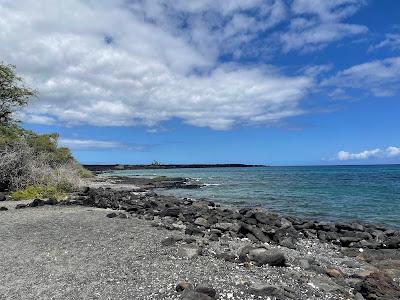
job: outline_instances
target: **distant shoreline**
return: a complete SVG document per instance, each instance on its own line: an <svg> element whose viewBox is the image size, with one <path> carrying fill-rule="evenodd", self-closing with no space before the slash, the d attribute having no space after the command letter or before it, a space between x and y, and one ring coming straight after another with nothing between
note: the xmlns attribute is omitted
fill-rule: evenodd
<svg viewBox="0 0 400 300"><path fill-rule="evenodd" d="M237 164L160 164L140 165L108 164L101 165L103 164L84 164L83 166L87 169L94 172L102 172L114 170L132 170L155 169L176 169L199 168L250 168L265 167L269 167L266 165L259 165Z"/></svg>

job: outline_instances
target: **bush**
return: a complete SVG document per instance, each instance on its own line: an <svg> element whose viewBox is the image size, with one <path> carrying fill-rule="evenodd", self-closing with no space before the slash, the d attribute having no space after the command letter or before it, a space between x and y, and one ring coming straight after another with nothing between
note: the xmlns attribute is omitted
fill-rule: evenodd
<svg viewBox="0 0 400 300"><path fill-rule="evenodd" d="M81 177L90 177L90 172L86 171L76 162L68 148L58 146L58 134L39 134L22 128L17 121L13 118L13 114L22 107L26 106L31 98L37 95L36 91L24 85L22 79L16 75L14 66L0 63L0 191L19 191L13 194L17 199L41 197L59 197L62 193L72 191L81 185Z"/></svg>
<svg viewBox="0 0 400 300"><path fill-rule="evenodd" d="M22 189L15 192L11 193L11 196L13 200L31 200L39 198L40 199L48 199L61 200L66 199L67 195L64 190L60 190L58 186L26 186L26 187Z"/></svg>
<svg viewBox="0 0 400 300"><path fill-rule="evenodd" d="M6 183L9 190L17 190L29 186L63 186L63 190L67 190L71 191L78 188L82 182L81 173L82 175L82 167L74 160L65 161L54 159L54 153L44 152L37 152L24 140L16 140L18 141L9 142L6 147L0 150L0 182Z"/></svg>

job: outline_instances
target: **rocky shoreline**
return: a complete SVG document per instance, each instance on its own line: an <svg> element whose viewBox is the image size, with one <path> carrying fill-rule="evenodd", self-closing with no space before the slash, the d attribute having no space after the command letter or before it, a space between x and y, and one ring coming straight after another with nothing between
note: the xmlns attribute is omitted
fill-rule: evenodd
<svg viewBox="0 0 400 300"><path fill-rule="evenodd" d="M80 206L114 210L105 215L111 219L142 219L158 230L164 230L171 233L160 241L162 247L176 248L176 256L190 260L200 257L212 257L234 268L245 268L262 273L272 270L278 274L276 280L266 277L264 282L242 282L243 297L227 294L216 286L195 286L190 282L184 281L177 283L176 290L180 299L266 299L326 299L400 299L400 232L381 225L356 222L325 222L275 214L260 208L238 208L222 206L211 201L165 196L153 192L153 188L199 188L199 184L192 184L188 179L160 177L152 178L109 178L106 187L99 187L100 183L83 189L58 206ZM37 199L29 204L17 204L16 209L57 205L54 201ZM289 279L288 273L295 277Z"/></svg>

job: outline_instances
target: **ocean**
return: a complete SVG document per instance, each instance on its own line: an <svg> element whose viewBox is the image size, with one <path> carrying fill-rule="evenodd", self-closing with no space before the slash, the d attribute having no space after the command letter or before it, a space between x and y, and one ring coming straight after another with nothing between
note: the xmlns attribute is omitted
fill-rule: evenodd
<svg viewBox="0 0 400 300"><path fill-rule="evenodd" d="M142 176L146 177L165 176L178 176L190 178L205 184L205 187L198 189L184 189L158 190L159 193L181 197L204 198L227 204L241 206L261 206L271 211L290 215L335 221L340 220L358 220L375 223L380 223L400 228L400 165L377 165L375 166L317 166L293 167L228 168L182 169L116 171L108 174L126 176Z"/></svg>

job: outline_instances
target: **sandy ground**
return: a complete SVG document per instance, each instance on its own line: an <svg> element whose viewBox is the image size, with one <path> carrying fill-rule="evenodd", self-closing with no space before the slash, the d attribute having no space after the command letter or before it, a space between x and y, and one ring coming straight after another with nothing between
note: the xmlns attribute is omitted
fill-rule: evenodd
<svg viewBox="0 0 400 300"><path fill-rule="evenodd" d="M161 241L172 234L184 236L180 232L152 227L151 222L133 217L128 219L106 218L108 210L76 206L48 206L15 210L15 205L19 202L2 202L0 206L7 206L9 210L0 213L0 299L180 299L180 295L175 291L176 284L183 279L195 285L200 283L212 286L219 292L219 299L260 299L250 294L246 294L243 284L258 282L282 285L282 279L290 286L293 292L301 299L342 299L327 292L314 289L303 282L316 279L315 273L306 274L297 267L279 268L272 267L254 268L249 269L234 263L225 262L212 256L201 256L191 259L176 257L178 245L166 247L161 245ZM311 245L303 245L299 255L312 257L323 261L327 256L339 260L345 259L330 249L313 249ZM209 244L211 253L213 247L221 247L220 244ZM306 285L311 289L303 289ZM335 286L333 282L326 283Z"/></svg>

